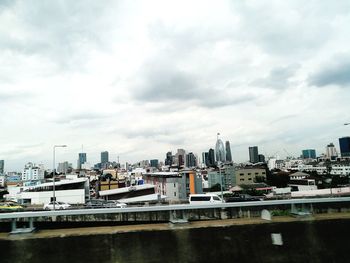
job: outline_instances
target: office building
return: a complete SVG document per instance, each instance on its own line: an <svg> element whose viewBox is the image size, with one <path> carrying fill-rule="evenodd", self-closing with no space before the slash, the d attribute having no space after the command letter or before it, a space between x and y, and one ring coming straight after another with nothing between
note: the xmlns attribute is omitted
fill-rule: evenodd
<svg viewBox="0 0 350 263"><path fill-rule="evenodd" d="M0 175L4 173L4 160L0 160Z"/></svg>
<svg viewBox="0 0 350 263"><path fill-rule="evenodd" d="M259 161L258 147L256 146L251 146L253 147L249 147L249 159L250 163L258 163Z"/></svg>
<svg viewBox="0 0 350 263"><path fill-rule="evenodd" d="M65 162L59 163L58 162L57 172L63 174L67 174L72 167L71 167L72 165L66 161Z"/></svg>
<svg viewBox="0 0 350 263"><path fill-rule="evenodd" d="M232 162L232 157L230 143L231 142L227 141L225 143L226 157L226 161L231 162Z"/></svg>
<svg viewBox="0 0 350 263"><path fill-rule="evenodd" d="M333 143L331 143L327 145L326 150L326 156L332 160L335 160L337 156L338 156L337 151Z"/></svg>
<svg viewBox="0 0 350 263"><path fill-rule="evenodd" d="M223 168L214 170L212 171L208 171L208 188L210 188L217 184L221 184L222 181L223 189L224 191L228 190L232 187L236 185L236 183L235 170L233 166L224 166Z"/></svg>
<svg viewBox="0 0 350 263"><path fill-rule="evenodd" d="M108 163L109 161L109 155L108 151L104 151L102 152L101 153L101 161L102 165L104 163Z"/></svg>
<svg viewBox="0 0 350 263"><path fill-rule="evenodd" d="M226 161L226 157L225 148L223 143L221 139L218 138L216 142L215 150L216 158L217 163L224 163Z"/></svg>
<svg viewBox="0 0 350 263"><path fill-rule="evenodd" d="M188 154L186 154L186 167L196 167L197 165L197 161L195 155L191 152Z"/></svg>
<svg viewBox="0 0 350 263"><path fill-rule="evenodd" d="M302 150L302 158L305 159L316 159L316 153L315 149L304 149L306 150Z"/></svg>
<svg viewBox="0 0 350 263"><path fill-rule="evenodd" d="M258 154L258 158L259 162L265 163L265 156L262 154Z"/></svg>
<svg viewBox="0 0 350 263"><path fill-rule="evenodd" d="M150 166L153 167L158 168L159 163L158 159L153 159L151 160L150 161Z"/></svg>
<svg viewBox="0 0 350 263"><path fill-rule="evenodd" d="M78 158L77 168L80 169L82 169L82 166L85 162L86 164L87 158L86 153L79 153Z"/></svg>
<svg viewBox="0 0 350 263"><path fill-rule="evenodd" d="M215 166L215 154L214 149L210 148L208 154L208 167L212 167Z"/></svg>
<svg viewBox="0 0 350 263"><path fill-rule="evenodd" d="M350 157L350 137L341 137L343 138L339 138L339 142L340 150L341 157Z"/></svg>
<svg viewBox="0 0 350 263"><path fill-rule="evenodd" d="M166 154L165 165L167 165L171 166L173 162L173 159L172 152L167 152Z"/></svg>
<svg viewBox="0 0 350 263"><path fill-rule="evenodd" d="M206 166L208 167L209 165L209 153L207 152L203 152L202 155L202 163Z"/></svg>
<svg viewBox="0 0 350 263"><path fill-rule="evenodd" d="M186 166L185 165L185 159L186 153L184 149L177 149L177 153L175 155L175 164L180 167Z"/></svg>

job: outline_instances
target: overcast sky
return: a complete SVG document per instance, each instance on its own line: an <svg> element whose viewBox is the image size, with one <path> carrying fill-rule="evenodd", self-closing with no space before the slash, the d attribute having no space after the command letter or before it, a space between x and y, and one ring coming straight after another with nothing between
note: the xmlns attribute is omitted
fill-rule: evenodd
<svg viewBox="0 0 350 263"><path fill-rule="evenodd" d="M248 160L248 146L257 145L262 154L285 156L287 151L297 157L304 148L315 148L318 153L324 152L326 144L333 142L339 150L338 137L350 135L350 128L342 124L350 121L350 6L349 1L192 1L38 1L12 1L0 0L0 110L1 136L0 159L5 159L5 171L19 170L29 161L43 164L48 168L52 168L52 147L56 144L68 144L67 148L57 149L56 161L71 161L75 165L82 144L91 164L99 161L101 151L108 150L112 160L135 162L139 160L157 158L164 160L166 151L182 148L200 154L215 145L216 133L220 131L222 140L231 142L233 159L238 162Z"/></svg>

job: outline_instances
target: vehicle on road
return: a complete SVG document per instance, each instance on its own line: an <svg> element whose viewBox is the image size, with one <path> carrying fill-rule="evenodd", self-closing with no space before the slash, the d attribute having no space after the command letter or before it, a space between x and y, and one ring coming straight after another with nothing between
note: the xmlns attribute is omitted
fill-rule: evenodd
<svg viewBox="0 0 350 263"><path fill-rule="evenodd" d="M10 202L6 202L4 203L0 203L0 212L15 212L22 211L24 210L23 206L20 205L16 203Z"/></svg>
<svg viewBox="0 0 350 263"><path fill-rule="evenodd" d="M46 203L43 207L44 210L54 210L54 203L55 205L55 210L61 210L70 209L71 207L71 205L67 203L57 201L55 202L51 202L47 204Z"/></svg>
<svg viewBox="0 0 350 263"><path fill-rule="evenodd" d="M112 200L96 199L90 199L90 200L86 202L86 208L123 208L127 207L127 205L116 200Z"/></svg>
<svg viewBox="0 0 350 263"><path fill-rule="evenodd" d="M218 203L222 203L223 201L218 195L214 194L213 194L207 193L209 194L191 194L189 197L189 203L192 204L205 204Z"/></svg>
<svg viewBox="0 0 350 263"><path fill-rule="evenodd" d="M247 194L238 194L240 195L236 195L229 197L228 197L224 200L227 202L239 202L256 201L262 201L263 199L264 198L249 195Z"/></svg>

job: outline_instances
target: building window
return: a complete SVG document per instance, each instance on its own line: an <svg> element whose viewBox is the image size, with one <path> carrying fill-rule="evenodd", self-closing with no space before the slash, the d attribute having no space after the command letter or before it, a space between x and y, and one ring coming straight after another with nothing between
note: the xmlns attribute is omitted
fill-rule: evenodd
<svg viewBox="0 0 350 263"><path fill-rule="evenodd" d="M251 173L248 173L248 175L251 175Z"/></svg>
<svg viewBox="0 0 350 263"><path fill-rule="evenodd" d="M244 176L244 174L242 173L240 173L240 176Z"/></svg>
<svg viewBox="0 0 350 263"><path fill-rule="evenodd" d="M174 187L175 189L176 185L174 182Z"/></svg>
<svg viewBox="0 0 350 263"><path fill-rule="evenodd" d="M241 177L240 181L244 181L243 177L242 179Z"/></svg>
<svg viewBox="0 0 350 263"><path fill-rule="evenodd" d="M174 197L176 197L176 192L174 192Z"/></svg>

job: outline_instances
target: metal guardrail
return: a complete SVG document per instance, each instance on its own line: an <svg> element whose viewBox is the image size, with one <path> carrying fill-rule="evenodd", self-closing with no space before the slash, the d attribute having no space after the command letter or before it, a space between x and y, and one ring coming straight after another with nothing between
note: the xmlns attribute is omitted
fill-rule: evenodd
<svg viewBox="0 0 350 263"><path fill-rule="evenodd" d="M298 199L279 200L261 201L238 202L230 203L209 204L197 205L189 204L158 206L131 207L123 208L112 208L90 209L63 210L49 211L25 212L20 212L4 213L0 214L0 219L9 219L30 218L43 217L64 216L85 215L110 214L125 213L146 212L169 211L183 210L204 209L226 208L239 207L261 207L279 205L313 204L320 203L329 203L346 202L350 202L350 197L334 197L332 198L320 198Z"/></svg>

